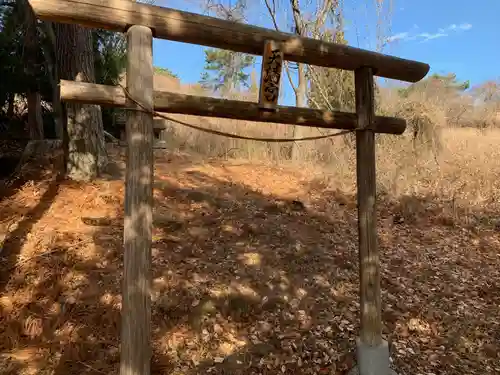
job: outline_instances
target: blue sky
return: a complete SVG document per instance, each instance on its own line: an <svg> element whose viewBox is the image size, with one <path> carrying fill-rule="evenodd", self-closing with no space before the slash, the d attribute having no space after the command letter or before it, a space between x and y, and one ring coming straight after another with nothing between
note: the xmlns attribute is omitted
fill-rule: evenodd
<svg viewBox="0 0 500 375"><path fill-rule="evenodd" d="M431 72L445 73L454 72L461 80L470 80L472 85L478 84L485 80L500 77L500 26L497 22L500 14L500 0L477 0L473 2L462 0L393 0L391 26L385 33L390 41L383 52L389 54L425 62L431 65ZM197 82L203 70L204 60L204 47L200 46L161 40L154 40L154 65L170 69L178 75L183 83ZM346 36L350 45L375 50L376 42L376 15L374 6L375 0L343 0L346 4ZM271 24L263 6L265 0L250 0L255 2L249 14L249 22L257 25L271 28ZM196 4L196 0L157 0L155 4L199 13L203 12ZM279 100L281 104L293 105L294 101L290 86L285 82L283 97ZM257 57L256 71L260 73L260 61Z"/></svg>

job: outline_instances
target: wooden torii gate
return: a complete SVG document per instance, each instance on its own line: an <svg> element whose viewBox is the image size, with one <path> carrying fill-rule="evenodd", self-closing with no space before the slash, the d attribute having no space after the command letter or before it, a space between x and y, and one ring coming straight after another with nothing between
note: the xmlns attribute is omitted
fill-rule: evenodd
<svg viewBox="0 0 500 375"><path fill-rule="evenodd" d="M61 100L131 108L127 115L127 160L124 231L124 277L122 295L122 325L120 375L149 375L151 358L150 335L151 301L150 297L153 170L153 111L287 124L356 131L360 284L360 336L357 343L358 371L362 375L387 375L389 371L389 353L387 344L382 338L380 270L376 230L376 212L375 133L403 134L406 126L405 120L374 115L374 75L410 82L418 82L429 72L429 65L342 45L312 39L167 8L142 4L127 0L28 0L36 15L41 19L54 22L69 23L127 33L128 57L126 88L68 81L61 81ZM259 104L153 91L152 36L160 38L264 56ZM277 106L277 93L282 66L271 65L271 60L277 59L280 64L283 58L290 61L355 71L356 113L334 112L281 106Z"/></svg>

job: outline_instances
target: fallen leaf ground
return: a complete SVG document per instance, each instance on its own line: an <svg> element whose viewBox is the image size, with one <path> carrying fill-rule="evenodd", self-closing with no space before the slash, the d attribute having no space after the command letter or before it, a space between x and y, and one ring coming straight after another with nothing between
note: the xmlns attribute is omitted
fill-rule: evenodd
<svg viewBox="0 0 500 375"><path fill-rule="evenodd" d="M153 374L343 374L354 365L355 340L358 330L358 283L356 205L354 196L326 189L303 172L244 162L202 162L180 155L158 157L156 168L153 250ZM115 374L119 368L120 286L122 265L123 181L110 178L87 184L59 182L49 173L26 184L0 201L2 256L0 280L0 374ZM500 374L500 255L499 210L476 212L464 223L446 214L436 197L407 198L420 208L408 216L405 199L395 202L382 194L379 201L379 240L382 262L384 336L389 340L393 364L400 374Z"/></svg>

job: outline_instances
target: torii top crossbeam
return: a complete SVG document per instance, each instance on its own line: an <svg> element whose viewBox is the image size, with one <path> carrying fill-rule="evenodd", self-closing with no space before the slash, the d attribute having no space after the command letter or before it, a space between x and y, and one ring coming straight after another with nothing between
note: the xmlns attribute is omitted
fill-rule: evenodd
<svg viewBox="0 0 500 375"><path fill-rule="evenodd" d="M330 43L309 38L300 38L295 35L249 25L242 24L169 8L143 4L128 0L28 0L39 19L56 22L72 23L115 31L124 32L132 25L143 25L152 29L155 37L170 40L207 46L258 55L262 55L266 40L282 41L285 60L353 71L364 66L371 67L377 76L411 82L417 82L427 74L430 68L427 64L334 43Z"/></svg>

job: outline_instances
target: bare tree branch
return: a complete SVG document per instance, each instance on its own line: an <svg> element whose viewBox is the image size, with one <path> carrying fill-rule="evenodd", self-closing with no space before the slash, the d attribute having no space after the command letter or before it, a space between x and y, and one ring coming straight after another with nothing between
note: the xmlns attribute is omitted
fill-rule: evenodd
<svg viewBox="0 0 500 375"><path fill-rule="evenodd" d="M265 0L265 4L267 8L274 26L277 31L280 31L276 18L276 4L275 0L272 0L272 8L268 1L270 0ZM290 84L295 94L297 95L297 88L292 78L289 64L285 60L285 71L287 75Z"/></svg>
<svg viewBox="0 0 500 375"><path fill-rule="evenodd" d="M319 90L321 96L328 108L328 110L333 110L333 107L330 102L324 88L319 79L317 74L314 69L314 68L310 67L308 71L309 75L309 78L312 79ZM319 108L321 108L320 107L314 99L316 107ZM309 98L311 98L310 95Z"/></svg>

